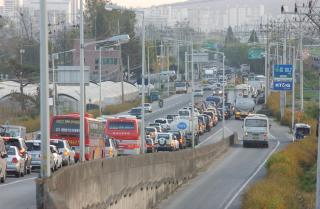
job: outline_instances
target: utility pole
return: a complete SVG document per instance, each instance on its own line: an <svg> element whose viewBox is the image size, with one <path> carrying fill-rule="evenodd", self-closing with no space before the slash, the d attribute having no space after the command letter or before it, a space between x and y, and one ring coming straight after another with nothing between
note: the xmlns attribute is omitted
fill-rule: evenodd
<svg viewBox="0 0 320 209"><path fill-rule="evenodd" d="M191 83L191 87L192 93L191 92L192 102L191 115L192 115L191 119L192 133L192 146L193 150L195 147L195 143L194 122L195 118L194 113L194 102L195 104L194 97L194 71L193 54L193 42L191 42L192 47L191 50L191 81L192 79Z"/></svg>
<svg viewBox="0 0 320 209"><path fill-rule="evenodd" d="M295 47L293 47L293 64L292 62L293 66L292 79L292 111L291 109L292 113L292 119L291 123L292 122L291 126L292 130L294 129L295 119L295 77L296 61L296 56Z"/></svg>
<svg viewBox="0 0 320 209"><path fill-rule="evenodd" d="M167 83L168 86L167 89L167 95L169 98L170 94L170 69L169 71L170 66L170 62L169 49L169 44L167 47L167 73L168 71L167 80L168 85Z"/></svg>
<svg viewBox="0 0 320 209"><path fill-rule="evenodd" d="M49 107L48 103L49 91L49 87L48 82L49 84L48 61L48 25L47 4L47 0L41 0L40 3L40 70L40 111L41 133L42 139L41 154L42 158L41 163L41 170L40 174L43 179L51 175L50 171L50 163L49 150L50 152L49 145L50 145L49 138L50 138L49 131ZM39 203L43 206L44 202Z"/></svg>
<svg viewBox="0 0 320 209"><path fill-rule="evenodd" d="M160 52L160 66L159 81L159 85L162 93L163 88L162 90L161 86L162 88L162 82L161 73L163 70L163 66L164 68L163 63L163 52L164 54L163 49L163 42L161 39Z"/></svg>
<svg viewBox="0 0 320 209"><path fill-rule="evenodd" d="M187 77L188 73L188 51L186 51L185 54L185 81L188 81L188 75Z"/></svg>
<svg viewBox="0 0 320 209"><path fill-rule="evenodd" d="M265 104L267 104L268 96L269 87L268 82L269 84L268 77L268 67L269 63L268 59L269 55L269 44L268 35L268 31L267 29L267 34L266 38L267 36L265 51L265 96L264 94L265 98Z"/></svg>
<svg viewBox="0 0 320 209"><path fill-rule="evenodd" d="M149 53L150 47L148 47L147 50L147 58L148 56L147 64L147 68L148 80L148 84L150 83L150 58ZM149 85L148 86L148 96L150 96L150 90Z"/></svg>
<svg viewBox="0 0 320 209"><path fill-rule="evenodd" d="M300 64L299 69L300 67L300 98L301 102L300 111L303 112L304 110L304 74L303 57L303 37L302 24L301 19L299 24L300 32L300 41L299 45L300 53L299 52L300 56L299 63Z"/></svg>
<svg viewBox="0 0 320 209"><path fill-rule="evenodd" d="M128 82L130 82L130 57L128 54L127 59L128 74Z"/></svg>
<svg viewBox="0 0 320 209"><path fill-rule="evenodd" d="M143 15L142 22L142 108L141 129L141 135L142 133L141 140L141 153L145 153L145 111L144 107L145 101L145 59L146 55L145 50L145 19L144 12L141 14Z"/></svg>
<svg viewBox="0 0 320 209"><path fill-rule="evenodd" d="M287 64L287 56L286 52L287 46L287 40L286 25L286 21L284 21L284 37L283 54L283 64ZM281 91L280 94L280 110L281 120L283 119L285 110L285 97L286 93L283 91Z"/></svg>

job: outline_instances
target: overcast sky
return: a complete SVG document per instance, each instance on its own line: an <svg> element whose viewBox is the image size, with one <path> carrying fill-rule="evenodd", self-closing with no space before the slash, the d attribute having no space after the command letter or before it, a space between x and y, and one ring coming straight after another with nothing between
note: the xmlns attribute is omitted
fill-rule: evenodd
<svg viewBox="0 0 320 209"><path fill-rule="evenodd" d="M184 0L112 0L113 3L118 3L116 4L122 5L128 7L149 7L154 5L158 5L172 3L186 1Z"/></svg>

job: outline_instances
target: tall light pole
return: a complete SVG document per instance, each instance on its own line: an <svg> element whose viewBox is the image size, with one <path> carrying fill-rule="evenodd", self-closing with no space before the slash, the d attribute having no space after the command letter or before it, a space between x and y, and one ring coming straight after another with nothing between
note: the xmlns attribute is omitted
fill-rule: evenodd
<svg viewBox="0 0 320 209"><path fill-rule="evenodd" d="M142 10L142 120L141 125L142 123L141 132L142 135L141 140L142 140L141 145L141 152L144 153L145 151L145 146L144 148L145 142L145 111L144 107L145 101L145 77L144 79L145 71L145 24L144 13Z"/></svg>
<svg viewBox="0 0 320 209"><path fill-rule="evenodd" d="M191 50L191 77L192 83L191 81L191 86L192 94L191 92L192 100L192 106L191 110L192 109L191 113L192 117L191 116L192 133L192 146L194 150L195 146L195 141L194 124L195 117L194 114L194 103L195 105L194 96L194 64L193 55L194 51L193 46L193 42L191 42L192 47Z"/></svg>
<svg viewBox="0 0 320 209"><path fill-rule="evenodd" d="M43 0L40 3L40 90L41 88L40 95L40 111L41 133L42 140L41 153L42 158L41 165L41 170L40 174L42 178L50 177L50 171L49 142L50 135L49 134L49 107L48 103L49 91L48 85L49 81L48 62L48 30L47 1Z"/></svg>
<svg viewBox="0 0 320 209"><path fill-rule="evenodd" d="M168 85L167 83L168 86L167 89L167 95L169 98L170 94L170 71L169 73L170 69L169 71L170 66L170 62L169 51L169 47L167 44L167 51L166 49L167 53L167 73L168 71L167 80Z"/></svg>
<svg viewBox="0 0 320 209"><path fill-rule="evenodd" d="M226 84L225 80L226 82L225 77L225 57L224 53L221 53L223 60L222 58L223 62L223 81L224 81L222 85L223 87L222 92L223 90L222 94L223 93L222 101L223 105L223 122L222 120L223 124L222 123L223 132L222 137L224 140L225 136L225 84Z"/></svg>
<svg viewBox="0 0 320 209"><path fill-rule="evenodd" d="M84 13L83 6L83 0L80 0L80 97L79 101L80 105L79 111L80 109L80 161L85 161L85 129L84 131L85 126L84 122L85 108L85 102L86 104L85 97L85 93L84 74L84 24L83 11Z"/></svg>

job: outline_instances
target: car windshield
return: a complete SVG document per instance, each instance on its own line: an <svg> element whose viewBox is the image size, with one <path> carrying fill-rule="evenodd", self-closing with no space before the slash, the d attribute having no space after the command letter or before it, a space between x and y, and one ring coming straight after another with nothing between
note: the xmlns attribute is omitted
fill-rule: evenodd
<svg viewBox="0 0 320 209"><path fill-rule="evenodd" d="M52 141L51 140L50 145L54 145L55 146L59 149L64 148L64 144L63 141Z"/></svg>
<svg viewBox="0 0 320 209"><path fill-rule="evenodd" d="M296 132L304 135L310 135L310 129L308 128L298 128L297 127Z"/></svg>
<svg viewBox="0 0 320 209"><path fill-rule="evenodd" d="M265 119L246 119L245 124L246 127L267 127L267 120Z"/></svg>
<svg viewBox="0 0 320 209"><path fill-rule="evenodd" d="M159 119L154 121L156 122L155 123L165 124L167 122L165 120Z"/></svg>
<svg viewBox="0 0 320 209"><path fill-rule="evenodd" d="M147 126L146 131L147 132L155 132L154 128L148 128Z"/></svg>
<svg viewBox="0 0 320 209"><path fill-rule="evenodd" d="M143 111L139 108L135 108L131 110L131 113L141 113Z"/></svg>
<svg viewBox="0 0 320 209"><path fill-rule="evenodd" d="M169 139L170 137L170 135L168 134L158 134L157 138L162 138Z"/></svg>
<svg viewBox="0 0 320 209"><path fill-rule="evenodd" d="M186 111L181 110L180 112L179 110L179 115L182 116L189 116L190 114L190 112L186 110Z"/></svg>
<svg viewBox="0 0 320 209"><path fill-rule="evenodd" d="M20 135L20 130L19 128L7 127L5 129L5 136L10 137L19 137Z"/></svg>
<svg viewBox="0 0 320 209"><path fill-rule="evenodd" d="M195 92L199 92L203 91L198 89L196 90L195 91Z"/></svg>
<svg viewBox="0 0 320 209"><path fill-rule="evenodd" d="M151 105L149 104L144 104L145 107L149 107Z"/></svg>
<svg viewBox="0 0 320 209"><path fill-rule="evenodd" d="M26 142L27 150L30 151L40 151L41 147L41 144L37 142Z"/></svg>
<svg viewBox="0 0 320 209"><path fill-rule="evenodd" d="M8 155L16 155L16 151L15 148L12 147L11 146L7 152Z"/></svg>
<svg viewBox="0 0 320 209"><path fill-rule="evenodd" d="M176 87L185 87L186 85L186 83L176 83Z"/></svg>

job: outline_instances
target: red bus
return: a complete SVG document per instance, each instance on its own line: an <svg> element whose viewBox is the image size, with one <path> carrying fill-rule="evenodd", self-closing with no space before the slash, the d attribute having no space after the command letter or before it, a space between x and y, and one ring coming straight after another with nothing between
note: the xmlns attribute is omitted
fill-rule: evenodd
<svg viewBox="0 0 320 209"><path fill-rule="evenodd" d="M107 119L106 127L105 132L106 136L110 137L119 141L119 154L122 155L139 155L141 151L140 148L141 143L140 130L140 123L138 119L134 118L123 118L119 117L121 118L113 118Z"/></svg>
<svg viewBox="0 0 320 209"><path fill-rule="evenodd" d="M56 139L64 139L68 141L70 145L76 152L75 159L77 162L80 158L80 119L79 114L69 114L67 115L63 115L53 116L51 119L50 134L51 138ZM100 121L93 118L88 114L86 114L84 119L85 121L85 160L92 160L106 157L105 156L104 127L104 123Z"/></svg>

